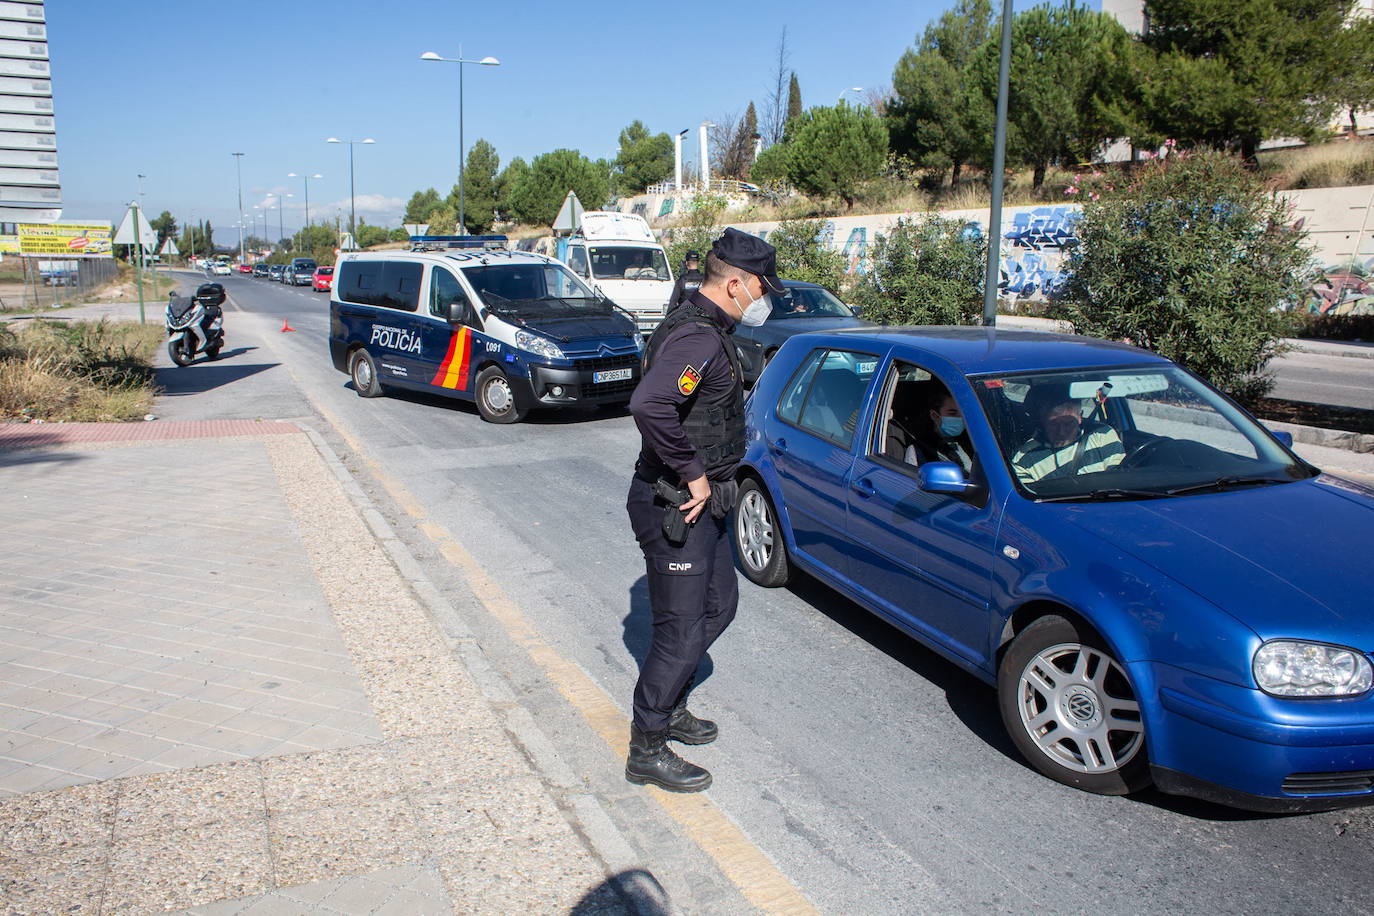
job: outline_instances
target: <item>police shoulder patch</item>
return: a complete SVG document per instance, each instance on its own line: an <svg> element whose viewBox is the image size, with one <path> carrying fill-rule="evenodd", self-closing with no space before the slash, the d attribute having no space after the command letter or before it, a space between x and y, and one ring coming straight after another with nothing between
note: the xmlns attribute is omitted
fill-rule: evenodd
<svg viewBox="0 0 1374 916"><path fill-rule="evenodd" d="M679 391L684 395L689 395L693 393L698 385L701 377L699 371L688 364L679 377L677 384Z"/></svg>

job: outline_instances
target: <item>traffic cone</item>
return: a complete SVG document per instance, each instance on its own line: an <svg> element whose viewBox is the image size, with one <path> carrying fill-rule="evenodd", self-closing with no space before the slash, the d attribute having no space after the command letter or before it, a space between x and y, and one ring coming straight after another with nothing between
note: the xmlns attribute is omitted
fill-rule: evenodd
<svg viewBox="0 0 1374 916"><path fill-rule="evenodd" d="M290 328L288 321L284 318L283 327L279 330L283 333L288 332L293 332L297 330L291 327Z"/></svg>

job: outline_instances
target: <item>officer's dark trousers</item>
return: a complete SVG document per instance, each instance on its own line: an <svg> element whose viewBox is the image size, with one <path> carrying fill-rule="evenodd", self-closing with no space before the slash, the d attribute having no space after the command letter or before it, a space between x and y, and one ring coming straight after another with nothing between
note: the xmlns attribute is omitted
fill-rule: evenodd
<svg viewBox="0 0 1374 916"><path fill-rule="evenodd" d="M681 548L668 543L661 528L665 503L654 495L651 484L637 476L632 481L626 505L634 533L644 554L652 616L652 645L641 667L633 699L634 725L647 732L665 729L675 703L706 653L736 615L738 588L725 520L712 519L708 507L689 530L687 541Z"/></svg>

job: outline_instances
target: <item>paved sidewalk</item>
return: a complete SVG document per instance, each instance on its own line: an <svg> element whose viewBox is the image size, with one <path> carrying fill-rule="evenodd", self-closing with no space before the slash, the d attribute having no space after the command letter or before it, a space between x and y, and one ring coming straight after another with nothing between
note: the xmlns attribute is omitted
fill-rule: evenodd
<svg viewBox="0 0 1374 916"><path fill-rule="evenodd" d="M289 423L221 422L0 426L0 486L7 496L0 561L0 900L4 914L263 913L634 913L583 834L576 801L541 773L467 669L461 664L359 514L311 438Z"/></svg>

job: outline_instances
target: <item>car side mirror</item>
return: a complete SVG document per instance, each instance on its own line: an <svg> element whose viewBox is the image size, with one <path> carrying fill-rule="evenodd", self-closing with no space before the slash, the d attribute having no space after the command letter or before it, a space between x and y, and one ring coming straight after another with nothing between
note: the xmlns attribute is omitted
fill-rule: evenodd
<svg viewBox="0 0 1374 916"><path fill-rule="evenodd" d="M1290 449L1294 446L1294 438L1292 433L1287 431L1280 431L1269 429L1268 432L1284 446Z"/></svg>
<svg viewBox="0 0 1374 916"><path fill-rule="evenodd" d="M957 463L936 461L922 464L918 467L917 479L919 488L927 492L964 495L978 490L976 485L966 480L962 469Z"/></svg>
<svg viewBox="0 0 1374 916"><path fill-rule="evenodd" d="M454 299L449 304L448 308L449 310L448 319L450 323L459 324L469 324L472 316L472 310L468 302L464 299Z"/></svg>

